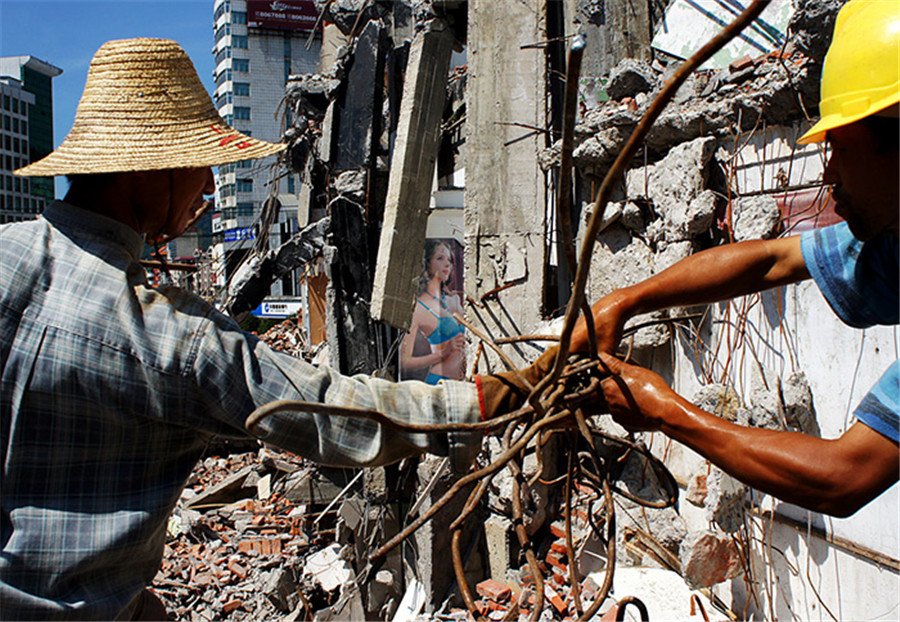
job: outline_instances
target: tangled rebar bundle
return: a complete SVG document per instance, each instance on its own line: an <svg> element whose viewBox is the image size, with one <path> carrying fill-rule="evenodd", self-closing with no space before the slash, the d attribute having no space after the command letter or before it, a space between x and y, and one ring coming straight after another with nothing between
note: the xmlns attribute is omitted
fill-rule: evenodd
<svg viewBox="0 0 900 622"><path fill-rule="evenodd" d="M463 525L471 518L494 478L504 468L512 474L512 515L515 533L533 578L535 603L530 620L540 619L544 603L544 576L523 519L522 499L542 475L542 469L527 479L522 468L526 452L534 450L539 460L545 443L552 434L569 434L569 448L565 474L550 483L563 486L566 550L571 591L578 619L589 619L595 615L611 589L615 565L615 517L612 493L618 493L641 505L658 508L671 507L677 500L678 488L668 469L643 446L605 433L592 424L584 412L595 413L602 401L599 384L609 373L597 356L597 342L590 306L584 297L588 268L607 202L658 116L690 74L735 37L764 10L771 0L755 0L744 12L680 66L658 94L604 178L597 194L580 253L576 262L570 217L572 149L578 79L583 42L577 39L570 49L563 124L558 206L564 251L571 274L575 274L553 370L534 387L524 380L499 345L457 316L483 346L490 347L531 392L521 409L480 423L423 425L402 424L376 411L286 400L272 402L252 412L245 425L253 433L262 420L279 411L298 411L372 419L389 428L412 432L480 431L499 434L503 453L487 465L460 478L432 506L372 554L370 561L379 560L431 519L461 493L473 486L458 517L450 524L453 563L460 592L474 618L481 618L466 580L460 546ZM573 493L577 486L593 493L586 512L590 529L606 548L607 560L603 583L589 606L582 600L572 531ZM615 484L622 462L631 455L640 455L654 472L661 491L659 500L643 500ZM570 356L571 337L580 315L584 316L590 346L589 354ZM509 609L506 619L515 619L522 598ZM526 336L517 340L536 340L542 337Z"/></svg>

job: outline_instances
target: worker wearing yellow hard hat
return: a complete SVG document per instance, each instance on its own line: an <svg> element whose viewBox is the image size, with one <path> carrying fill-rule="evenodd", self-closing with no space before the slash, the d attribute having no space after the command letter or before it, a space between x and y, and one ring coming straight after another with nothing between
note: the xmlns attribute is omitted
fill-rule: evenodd
<svg viewBox="0 0 900 622"><path fill-rule="evenodd" d="M832 42L825 59L821 81L820 120L797 141L803 144L823 141L828 130L849 124L871 115L883 113L897 117L896 107L900 98L900 0L851 0L839 11Z"/></svg>
<svg viewBox="0 0 900 622"><path fill-rule="evenodd" d="M835 440L785 430L766 430L736 425L698 407L674 391L655 371L621 361L615 356L626 322L636 315L666 308L707 304L812 278L837 316L851 328L900 324L900 260L897 241L900 234L900 168L897 109L900 98L900 0L853 0L840 9L832 42L824 62L821 86L821 118L799 141L804 144L826 140L831 148L823 177L845 222L785 237L728 244L696 253L648 279L605 296L592 306L598 346L611 374L601 385L606 405L617 422L632 429L660 431L691 448L728 473L760 491L814 511L840 516L851 515L897 482L900 471L900 366L895 359L856 407L852 424ZM587 350L588 336L583 322L574 330L571 351Z"/></svg>

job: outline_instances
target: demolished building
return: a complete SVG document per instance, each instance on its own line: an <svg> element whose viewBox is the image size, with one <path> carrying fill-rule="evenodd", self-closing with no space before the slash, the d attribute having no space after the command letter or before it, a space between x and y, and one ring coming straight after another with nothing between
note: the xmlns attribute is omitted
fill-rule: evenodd
<svg viewBox="0 0 900 622"><path fill-rule="evenodd" d="M326 272L329 362L345 373L391 373L393 344L408 325L435 183L464 169L465 318L492 339L552 333L571 292L557 215L566 44L578 33L586 36L573 160L572 218L581 244L597 186L679 60L678 45L696 42L696 33L675 28L683 2L618 3L450 1L371 2L336 0L318 3L326 26L322 49L334 56L324 73L293 77L286 93L296 124L288 134L291 166L304 177L311 220L318 223L316 253L280 253L290 267L321 257ZM586 294L589 301L654 274L693 252L729 241L766 238L834 222L833 208L821 186L825 155L821 147L795 145L816 114L821 64L839 2L794 1L781 30L766 21L760 28L765 50L752 47L694 73L657 121L607 209L594 249ZM896 614L900 560L897 486L849 519L832 519L751 491L695 454L658 434L639 438L671 473L681 495L678 505L657 510L617 496L616 573L608 605L630 596L640 598L652 619L689 619L698 600L717 619L886 619ZM897 355L896 327L853 331L837 323L815 287L804 283L701 309L679 309L635 320L653 322L628 338L632 355L706 409L739 423L834 437L847 428L852 406ZM367 555L437 500L456 479L439 459L422 459L353 481L349 474L335 476L333 508L340 526L320 555L345 560L353 569L332 585L316 619L466 618L449 556L448 526L462 508L448 506L378 568L366 564ZM495 619L528 613L529 572L513 527L512 477L495 479L463 537L466 580L475 590L481 615ZM559 491L538 482L526 503L527 529L546 578L547 615L560 620L575 613ZM608 542L590 538L590 490L578 490L580 592L587 599L602 586ZM268 601L296 619L312 617L315 608L303 599L298 565L294 579L266 577ZM562 470L565 454L550 446L523 469L551 481ZM500 369L500 362L470 339L473 374ZM546 343L514 342L507 353L518 364L534 359ZM221 618L255 619L235 598L214 609ZM310 537L299 546L300 527L286 520L292 554L311 556ZM628 489L647 487L640 463L621 475ZM271 468L282 493L302 466ZM252 521L254 514L245 504L227 509L227 521ZM499 440L488 438L480 465L500 453ZM625 438L625 432L604 419L602 429ZM245 570L244 561L222 554L225 563ZM669 38L663 51L654 41L663 29ZM455 54L465 51L465 65L451 66Z"/></svg>

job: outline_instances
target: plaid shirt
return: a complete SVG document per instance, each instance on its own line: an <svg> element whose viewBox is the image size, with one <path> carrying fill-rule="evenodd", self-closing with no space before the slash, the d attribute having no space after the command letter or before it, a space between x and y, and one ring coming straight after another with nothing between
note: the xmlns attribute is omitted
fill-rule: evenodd
<svg viewBox="0 0 900 622"><path fill-rule="evenodd" d="M421 423L478 421L479 409L473 384L446 382L434 388L419 382L395 383L365 376L346 377L272 350L202 300L176 288L151 289L137 260L144 242L132 229L114 221L57 201L38 220L0 227L0 444L3 450L0 576L0 611L3 619L110 619L130 616L136 594L155 576L162 556L167 520L195 463L212 435L245 436L244 420L256 407L279 398L376 409L398 420ZM263 423L266 441L324 464L364 467L384 464L421 452L449 455L455 466L466 465L480 446L480 434L398 434L365 420L292 412L272 416Z"/></svg>
<svg viewBox="0 0 900 622"><path fill-rule="evenodd" d="M854 237L845 222L836 225L804 232L801 242L804 260L813 278L829 304L842 321L855 328L864 328L876 325L897 325L900 321L900 295L898 291L900 279L900 261L898 253L898 238L889 236L881 236L865 244ZM857 420L896 442L900 437L900 363L894 361L853 412Z"/></svg>

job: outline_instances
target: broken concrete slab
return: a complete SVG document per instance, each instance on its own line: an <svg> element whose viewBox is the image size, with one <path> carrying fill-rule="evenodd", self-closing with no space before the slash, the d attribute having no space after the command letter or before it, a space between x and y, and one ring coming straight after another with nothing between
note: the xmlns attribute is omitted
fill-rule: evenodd
<svg viewBox="0 0 900 622"><path fill-rule="evenodd" d="M444 20L434 19L415 35L411 44L389 174L384 216L373 285L372 316L400 329L407 330L412 317L425 240L436 162L441 134L441 122L447 91L447 82L454 39L452 31Z"/></svg>
<svg viewBox="0 0 900 622"><path fill-rule="evenodd" d="M821 433L814 408L812 391L806 376L802 371L793 371L782 382L782 395L785 417L789 429L802 432L813 436L820 437Z"/></svg>
<svg viewBox="0 0 900 622"><path fill-rule="evenodd" d="M730 422L737 422L742 406L740 397L733 387L716 383L711 383L700 387L692 396L691 402L700 408Z"/></svg>
<svg viewBox="0 0 900 622"><path fill-rule="evenodd" d="M744 508L749 490L746 485L714 466L710 465L706 481L707 492L705 500L705 510L708 521L713 522L723 531L729 534L733 533L744 525Z"/></svg>
<svg viewBox="0 0 900 622"><path fill-rule="evenodd" d="M353 580L354 574L349 564L341 555L341 547L335 543L305 557L304 574L309 576L326 592L333 592Z"/></svg>
<svg viewBox="0 0 900 622"><path fill-rule="evenodd" d="M610 98L620 100L625 97L634 97L639 93L645 93L651 91L656 85L659 76L646 61L630 58L623 59L610 71L606 87L606 91Z"/></svg>
<svg viewBox="0 0 900 622"><path fill-rule="evenodd" d="M780 230L782 216L780 206L773 195L757 195L753 196L740 197L732 202L732 224L735 241L740 241L756 239L771 239L777 236Z"/></svg>
<svg viewBox="0 0 900 622"><path fill-rule="evenodd" d="M383 74L384 50L387 44L387 26L380 20L367 22L356 42L344 83L345 90L338 102L337 120L338 120L333 169L337 172L367 168L371 164L376 137L376 123L380 123L381 99L381 89L379 79Z"/></svg>
<svg viewBox="0 0 900 622"><path fill-rule="evenodd" d="M259 479L254 465L249 465L232 474L216 485L196 495L184 505L188 508L196 508L221 504L223 505L231 503L239 499L252 497L256 495L256 483Z"/></svg>

